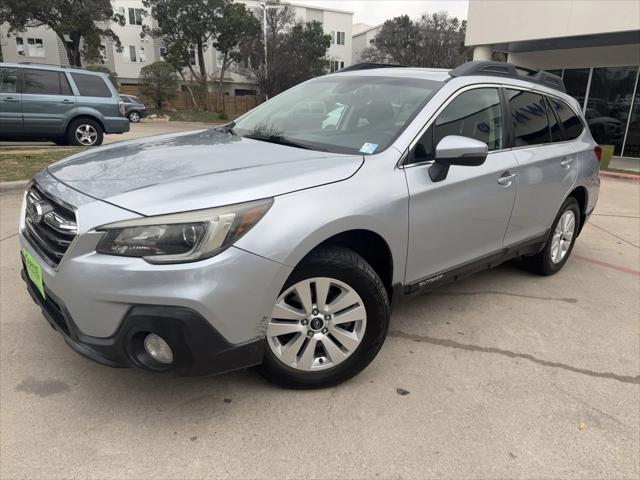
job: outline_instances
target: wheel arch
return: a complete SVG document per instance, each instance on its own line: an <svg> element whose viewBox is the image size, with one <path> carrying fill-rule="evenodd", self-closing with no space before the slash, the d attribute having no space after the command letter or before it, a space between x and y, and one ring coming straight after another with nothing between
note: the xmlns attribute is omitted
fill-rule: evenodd
<svg viewBox="0 0 640 480"><path fill-rule="evenodd" d="M583 186L578 186L572 190L566 198L575 198L579 205L580 215L579 234L582 229L586 221L586 211L588 203L588 193L587 189Z"/></svg>
<svg viewBox="0 0 640 480"><path fill-rule="evenodd" d="M65 134L67 134L72 123L80 119L89 119L97 122L103 131L104 134L105 130L105 126L101 119L97 116L87 113L81 113L70 118L65 128Z"/></svg>
<svg viewBox="0 0 640 480"><path fill-rule="evenodd" d="M376 272L382 281L391 300L394 292L393 285L394 262L392 251L387 241L378 233L372 230L363 228L357 228L343 231L332 235L314 246L305 256L320 247L327 246L341 246L352 250L363 258Z"/></svg>

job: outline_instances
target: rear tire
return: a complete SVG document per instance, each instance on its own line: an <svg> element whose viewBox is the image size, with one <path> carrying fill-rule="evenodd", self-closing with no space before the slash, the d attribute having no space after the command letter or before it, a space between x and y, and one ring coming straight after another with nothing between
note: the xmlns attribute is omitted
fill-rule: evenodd
<svg viewBox="0 0 640 480"><path fill-rule="evenodd" d="M557 273L564 265L567 261L572 251L579 229L581 218L579 204L575 198L570 197L565 200L556 217L544 247L540 252L532 256L523 257L523 263L526 269L534 273L547 276Z"/></svg>
<svg viewBox="0 0 640 480"><path fill-rule="evenodd" d="M141 116L139 112L135 111L131 111L128 115L128 118L131 123L136 123L140 122L141 118Z"/></svg>
<svg viewBox="0 0 640 480"><path fill-rule="evenodd" d="M349 249L340 247L321 247L309 254L294 270L286 282L278 299L268 326L264 362L257 370L269 381L288 388L320 388L334 386L354 376L364 369L375 357L384 343L389 326L390 308L388 296L382 281L370 265L361 257ZM275 317L280 312L284 312L281 317ZM286 333L279 333L284 326Z"/></svg>
<svg viewBox="0 0 640 480"><path fill-rule="evenodd" d="M102 144L104 135L102 128L98 122L89 118L81 118L72 121L68 128L66 137L69 145L78 146L97 146Z"/></svg>

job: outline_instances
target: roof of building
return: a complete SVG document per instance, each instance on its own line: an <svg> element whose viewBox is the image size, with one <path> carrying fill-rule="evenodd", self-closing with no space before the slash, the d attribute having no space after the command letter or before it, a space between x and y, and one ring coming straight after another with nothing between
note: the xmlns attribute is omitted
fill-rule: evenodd
<svg viewBox="0 0 640 480"><path fill-rule="evenodd" d="M372 26L366 29L352 35L352 37L363 35L371 31L381 28L384 25L382 24L378 24L380 25Z"/></svg>
<svg viewBox="0 0 640 480"><path fill-rule="evenodd" d="M333 12L353 15L354 12L351 11L325 7L316 5L306 4L301 4L284 0L283 2L290 5L301 8L307 8L319 10L329 11Z"/></svg>

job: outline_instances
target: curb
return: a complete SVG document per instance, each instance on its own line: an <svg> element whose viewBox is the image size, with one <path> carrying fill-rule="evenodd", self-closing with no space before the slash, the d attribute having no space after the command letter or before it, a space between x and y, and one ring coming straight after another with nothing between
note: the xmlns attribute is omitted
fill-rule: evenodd
<svg viewBox="0 0 640 480"><path fill-rule="evenodd" d="M627 181L634 182L640 182L640 175L628 174L613 172L600 171L600 177Z"/></svg>
<svg viewBox="0 0 640 480"><path fill-rule="evenodd" d="M25 190L30 180L18 180L20 181L0 182L0 193L5 193L14 192L18 191Z"/></svg>

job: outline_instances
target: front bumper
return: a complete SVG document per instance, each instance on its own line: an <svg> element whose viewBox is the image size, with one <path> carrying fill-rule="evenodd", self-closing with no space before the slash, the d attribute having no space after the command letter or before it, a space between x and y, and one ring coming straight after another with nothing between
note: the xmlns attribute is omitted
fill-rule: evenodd
<svg viewBox="0 0 640 480"><path fill-rule="evenodd" d="M241 345L233 345L228 342L203 318L197 312L183 307L143 305L131 306L115 335L107 338L94 337L83 334L76 324L61 300L45 287L46 299L41 295L33 285L23 269L22 277L33 300L41 309L44 316L52 328L61 334L68 345L78 353L98 363L111 367L131 367L136 366L152 370L167 371L186 376L217 374L262 363L264 351L264 342L260 340L251 341ZM171 345L175 362L169 367L163 368L148 361L142 345L144 338L149 333L154 333L160 336Z"/></svg>

